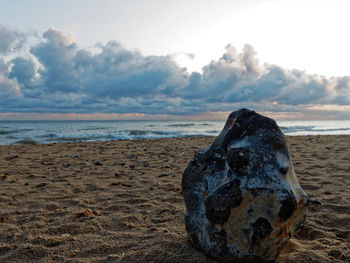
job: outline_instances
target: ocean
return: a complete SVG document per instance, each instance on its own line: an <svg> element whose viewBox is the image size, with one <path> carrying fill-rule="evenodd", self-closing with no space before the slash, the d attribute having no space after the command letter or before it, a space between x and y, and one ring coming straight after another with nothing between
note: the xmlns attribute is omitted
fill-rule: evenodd
<svg viewBox="0 0 350 263"><path fill-rule="evenodd" d="M125 139L139 139L168 138L192 136L217 136L223 128L225 121L165 121L124 120L120 121L0 121L0 145L11 144L32 144L37 143L42 144L64 142L74 142L101 141ZM328 121L276 121L285 135L331 135L350 134L350 120L343 121L333 120Z"/></svg>

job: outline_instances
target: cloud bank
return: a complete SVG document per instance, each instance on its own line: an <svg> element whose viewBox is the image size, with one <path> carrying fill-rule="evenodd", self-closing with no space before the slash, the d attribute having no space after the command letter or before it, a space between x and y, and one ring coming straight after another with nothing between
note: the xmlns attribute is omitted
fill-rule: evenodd
<svg viewBox="0 0 350 263"><path fill-rule="evenodd" d="M250 107L258 111L294 113L318 111L321 115L331 111L333 117L345 117L343 108L349 114L350 96L350 76L328 78L317 75L311 75L299 70L288 70L276 65L260 64L252 46L246 44L240 53L231 45L226 45L226 50L222 57L204 66L201 73L188 71L177 64L171 56L144 56L140 52L126 49L119 42L111 41L105 45L97 44L94 51L80 48L69 35L54 29L47 30L37 42L19 55L15 55L17 50L22 48L26 38L25 34L11 30L0 25L0 113L60 113L89 114L93 113L110 114L124 114L137 113L151 115L161 114L178 116L197 115L205 116L205 112L216 112L231 111L241 107ZM321 105L329 105L322 109ZM333 105L337 111L331 110Z"/></svg>

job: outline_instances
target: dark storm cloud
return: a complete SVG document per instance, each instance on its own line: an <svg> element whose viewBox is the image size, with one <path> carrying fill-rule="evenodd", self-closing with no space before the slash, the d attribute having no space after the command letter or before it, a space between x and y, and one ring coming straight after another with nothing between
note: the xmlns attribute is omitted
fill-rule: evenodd
<svg viewBox="0 0 350 263"><path fill-rule="evenodd" d="M0 58L0 112L22 112L91 113L95 112L108 113L128 113L173 114L181 115L202 113L208 111L228 111L240 106L253 106L258 109L276 111L280 110L293 111L311 104L333 104L350 105L350 77L327 78L315 75L310 75L298 70L287 70L275 65L261 65L256 57L256 53L250 45L245 45L242 51L238 52L233 46L228 45L222 57L204 66L201 73L196 72L190 73L175 62L172 55L166 56L143 56L140 52L127 49L114 40L104 45L98 44L93 51L79 48L70 37L57 30L49 29L42 37L26 54L8 59ZM0 53L9 55L22 41L23 35L0 26Z"/></svg>

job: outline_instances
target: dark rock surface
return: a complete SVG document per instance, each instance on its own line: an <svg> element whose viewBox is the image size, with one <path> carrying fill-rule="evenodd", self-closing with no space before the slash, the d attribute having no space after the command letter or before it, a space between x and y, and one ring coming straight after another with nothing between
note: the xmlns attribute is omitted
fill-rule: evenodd
<svg viewBox="0 0 350 263"><path fill-rule="evenodd" d="M308 197L301 188L294 171L284 136L274 120L268 118L246 109L241 109L230 114L223 130L210 147L197 153L184 172L182 186L186 207L185 219L187 232L193 245L204 252L222 262L272 262L276 259L291 237L304 223Z"/></svg>

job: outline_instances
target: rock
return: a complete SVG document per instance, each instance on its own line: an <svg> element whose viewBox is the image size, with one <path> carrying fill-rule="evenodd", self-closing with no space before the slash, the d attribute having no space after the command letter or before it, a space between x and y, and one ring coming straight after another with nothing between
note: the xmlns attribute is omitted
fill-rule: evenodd
<svg viewBox="0 0 350 263"><path fill-rule="evenodd" d="M273 262L281 252L293 234L301 228L305 220L306 207L309 203L309 199L300 186L294 171L284 135L273 120L246 109L241 109L230 114L223 130L210 147L197 153L184 172L182 182L182 188L186 206L185 223L189 237L193 245L207 254L222 262Z"/></svg>
<svg viewBox="0 0 350 263"><path fill-rule="evenodd" d="M0 223L7 223L8 221L8 219L2 216L0 218Z"/></svg>
<svg viewBox="0 0 350 263"><path fill-rule="evenodd" d="M95 166L102 166L103 164L101 162L97 161L95 162Z"/></svg>
<svg viewBox="0 0 350 263"><path fill-rule="evenodd" d="M2 174L0 174L0 180L4 180L8 178L8 175Z"/></svg>
<svg viewBox="0 0 350 263"><path fill-rule="evenodd" d="M81 212L78 213L74 216L78 218L79 217L90 217L101 216L101 213L98 211L93 210L89 209L86 210L82 212Z"/></svg>
<svg viewBox="0 0 350 263"><path fill-rule="evenodd" d="M42 188L46 186L46 183L41 183L35 186L37 188Z"/></svg>
<svg viewBox="0 0 350 263"><path fill-rule="evenodd" d="M5 160L9 161L15 159L19 157L16 155L14 156L9 156L5 157Z"/></svg>

